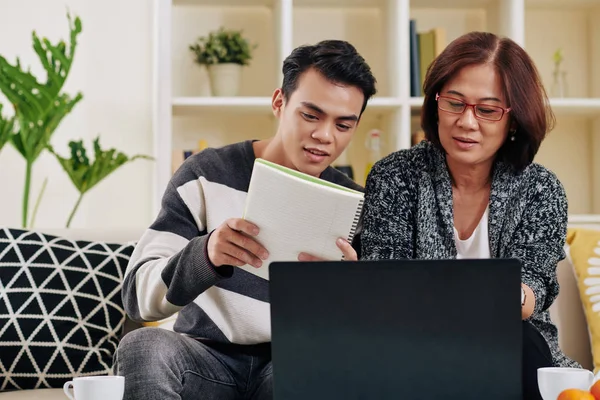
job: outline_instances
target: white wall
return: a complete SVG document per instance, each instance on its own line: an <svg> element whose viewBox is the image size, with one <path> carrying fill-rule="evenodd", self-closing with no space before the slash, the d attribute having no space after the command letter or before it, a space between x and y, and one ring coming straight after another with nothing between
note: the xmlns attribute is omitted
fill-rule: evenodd
<svg viewBox="0 0 600 400"><path fill-rule="evenodd" d="M152 2L148 0L0 0L0 53L12 63L17 55L25 65L30 65L34 74L43 71L32 48L31 34L34 29L40 37L48 37L53 43L62 38L68 41L69 31L66 15L67 9L81 18L83 27L71 72L63 90L71 94L81 91L85 97L64 120L55 133L51 142L57 151L68 156L68 140L81 138L88 149L92 151L92 139L99 134L102 148L113 147L128 154L141 153L152 155L151 105L152 53ZM121 228L147 226L153 217L151 197L153 161L137 160L114 172L86 195L71 226L91 228ZM45 176L50 179L37 216L35 228L53 228L64 227L69 213L77 198L77 192L53 156L43 153L34 166L30 213ZM20 226L25 163L21 157L9 144L0 151L0 225ZM0 93L0 101L6 103L4 96Z"/></svg>

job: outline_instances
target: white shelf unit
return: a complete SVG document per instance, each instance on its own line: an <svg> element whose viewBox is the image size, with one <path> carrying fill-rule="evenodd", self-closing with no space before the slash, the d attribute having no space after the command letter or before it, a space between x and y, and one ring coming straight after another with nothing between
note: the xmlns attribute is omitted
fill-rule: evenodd
<svg viewBox="0 0 600 400"><path fill-rule="evenodd" d="M219 146L245 139L270 137L276 130L276 119L272 116L270 103L273 90L281 84L281 63L295 46L325 39L345 39L354 44L370 65L378 81L378 94L370 102L348 151L358 183L363 183L366 161L365 140L370 129L377 128L383 130L384 154L411 146L411 134L419 127L418 117L424 98L410 97L409 46L409 19L415 18L418 33L437 27L445 28L448 42L469 31L484 30L510 37L525 48L535 61L547 90L551 89L552 53L559 47L563 48L568 76L568 97L549 99L558 123L541 147L536 160L556 172L566 188L570 204L570 220L577 223L600 221L600 27L593 22L600 19L600 0L401 0L155 0L154 62L154 130L156 165L154 199L157 212L164 189L172 175L171 162L172 150L194 149L198 140L206 140L210 146ZM231 98L211 97L206 71L194 63L188 47L194 40L221 26L242 30L252 43L259 44L250 65L244 68L240 96Z"/></svg>

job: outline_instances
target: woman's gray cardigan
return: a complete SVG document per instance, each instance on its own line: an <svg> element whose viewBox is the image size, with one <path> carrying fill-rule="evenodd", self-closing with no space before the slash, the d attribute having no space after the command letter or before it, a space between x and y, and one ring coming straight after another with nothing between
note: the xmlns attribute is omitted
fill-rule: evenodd
<svg viewBox="0 0 600 400"><path fill-rule="evenodd" d="M456 259L457 252L454 240L452 194L451 182L445 159L445 155L429 142L425 141L409 149L395 152L378 162L373 168L367 179L361 241L361 259ZM564 189L555 175L540 165L533 163L520 172L516 172L508 165L498 161L494 166L489 206L489 240L491 256L495 258L517 258L523 263L522 281L534 291L536 300L534 312L530 320L547 340L556 366L579 366L567 357L560 351L556 326L551 322L548 309L558 294L559 288L556 275L557 263L565 257L564 248L567 226L567 201Z"/></svg>

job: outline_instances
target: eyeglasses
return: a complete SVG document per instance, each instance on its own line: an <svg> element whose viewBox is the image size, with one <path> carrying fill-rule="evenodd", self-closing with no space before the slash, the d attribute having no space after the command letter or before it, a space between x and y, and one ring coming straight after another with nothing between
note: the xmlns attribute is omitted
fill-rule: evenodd
<svg viewBox="0 0 600 400"><path fill-rule="evenodd" d="M504 108L497 106L485 104L470 104L456 98L444 96L436 95L436 99L439 109L454 114L462 114L468 106L473 108L475 117L479 119L493 121L497 121L501 120L504 114L509 112L511 108L504 109Z"/></svg>

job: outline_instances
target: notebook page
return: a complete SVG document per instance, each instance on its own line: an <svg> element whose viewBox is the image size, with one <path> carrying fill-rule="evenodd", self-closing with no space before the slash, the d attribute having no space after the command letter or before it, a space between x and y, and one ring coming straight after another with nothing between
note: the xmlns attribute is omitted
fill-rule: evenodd
<svg viewBox="0 0 600 400"><path fill-rule="evenodd" d="M261 232L256 239L266 247L270 254L269 259L263 262L263 266L258 269L248 265L242 268L268 280L268 265L274 261L296 261L299 253L304 252L329 260L341 260L343 255L335 243L338 237L348 238L355 224L355 218L362 205L363 193L341 190L293 176L260 163L255 163L253 174L247 197L244 218L258 226Z"/></svg>

